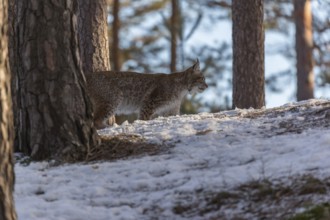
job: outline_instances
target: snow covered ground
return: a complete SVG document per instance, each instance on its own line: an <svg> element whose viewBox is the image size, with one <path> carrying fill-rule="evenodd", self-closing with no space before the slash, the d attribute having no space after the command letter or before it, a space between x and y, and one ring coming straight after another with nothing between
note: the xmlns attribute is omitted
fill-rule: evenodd
<svg viewBox="0 0 330 220"><path fill-rule="evenodd" d="M276 195L277 203L272 200L262 201L262 197L269 198L269 195L262 195L257 199L268 206L262 207L258 201L254 201L249 191L256 190L252 186L246 189L251 182L270 183L272 191L280 186L292 186L295 179L310 175L324 181L330 179L330 102L326 100L310 100L305 102L291 103L278 108L257 110L235 110L212 114L208 113L160 118L150 121L137 121L132 124L128 123L98 131L102 135L111 136L121 134L142 136L148 143L154 143L166 149L154 155L143 155L121 159L109 162L97 162L81 164L71 164L54 167L45 162L31 163L27 166L18 162L15 167L16 175L15 198L19 220L79 220L180 219L234 219L239 217L243 219L260 219L260 213L272 209L274 213L266 213L264 219L280 219L280 212L275 211L279 206L286 207L286 202L292 193ZM314 204L330 200L330 190L326 188L320 193L298 195L300 202L308 197ZM306 203L294 208L291 212L302 211Z"/></svg>

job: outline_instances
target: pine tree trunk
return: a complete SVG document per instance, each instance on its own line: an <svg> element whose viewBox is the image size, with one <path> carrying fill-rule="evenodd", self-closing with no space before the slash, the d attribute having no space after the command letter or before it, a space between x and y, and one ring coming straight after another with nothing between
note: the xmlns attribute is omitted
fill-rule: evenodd
<svg viewBox="0 0 330 220"><path fill-rule="evenodd" d="M78 0L79 4L79 11L78 26L79 40L80 52L83 68L84 74L93 72L110 70L110 66L109 45L107 27L107 4L106 0Z"/></svg>
<svg viewBox="0 0 330 220"><path fill-rule="evenodd" d="M177 50L177 41L179 26L178 28L179 22L179 18L178 9L179 11L178 4L178 0L172 0L172 7L171 24L170 28L171 36L171 61L170 68L171 72L176 72Z"/></svg>
<svg viewBox="0 0 330 220"><path fill-rule="evenodd" d="M314 98L314 84L313 61L313 57L312 53L313 47L312 17L311 8L311 4L310 0L294 0L294 14L296 30L296 53L297 61L296 65L297 73L297 101L304 100Z"/></svg>
<svg viewBox="0 0 330 220"><path fill-rule="evenodd" d="M14 179L13 154L13 139L14 135L13 128L13 124L12 105L11 98L10 79L8 55L8 40L7 31L8 1L1 1L0 4L0 48L1 53L0 54L0 220L15 220L16 216L13 199Z"/></svg>
<svg viewBox="0 0 330 220"><path fill-rule="evenodd" d="M83 69L85 74L91 74L94 72L103 71L107 71L111 70L110 61L110 56L108 36L107 13L107 0L100 0L96 1L92 0L78 0L79 4L79 9L80 15L78 21L78 28L80 52L80 56L82 61ZM114 116L109 118L109 123L112 124L116 121Z"/></svg>
<svg viewBox="0 0 330 220"><path fill-rule="evenodd" d="M14 70L15 74L17 116L19 120L16 124L19 149L29 153L34 160L40 160L52 158L62 161L75 161L85 159L91 147L99 144L99 138L92 124L92 110L89 98L86 94L85 83L79 55L77 26L78 18L78 9L77 0L67 1L54 1L50 0L32 1L18 0L16 7L17 14L14 33L11 48L14 58L12 66L17 66Z"/></svg>
<svg viewBox="0 0 330 220"><path fill-rule="evenodd" d="M111 44L112 50L112 56L111 60L113 64L112 70L117 71L119 71L121 68L120 58L119 45L119 33L120 25L119 16L120 4L120 0L113 0L113 11L112 16L113 14L112 31L112 46Z"/></svg>
<svg viewBox="0 0 330 220"><path fill-rule="evenodd" d="M17 44L16 40L14 36L17 35L17 16L16 11L17 13L16 1L8 1L9 5L8 16L8 26L9 42L8 40L9 48L9 55L11 75L11 84L12 100L14 119L14 123L15 127L19 127L19 113L17 105L18 97L17 92L19 88L18 85L18 77L17 79L16 74L18 71L18 67L15 63L14 61L18 59L17 55L19 54L16 52L17 48L16 44ZM20 145L18 139L19 135L18 134L18 129L15 129L14 150L16 152L24 152L22 151L26 149L20 149ZM29 152L25 152L23 153L27 153Z"/></svg>
<svg viewBox="0 0 330 220"><path fill-rule="evenodd" d="M264 77L264 39L263 16L264 13L263 0L233 0L232 3L233 27L233 107L244 108L262 108L265 104Z"/></svg>

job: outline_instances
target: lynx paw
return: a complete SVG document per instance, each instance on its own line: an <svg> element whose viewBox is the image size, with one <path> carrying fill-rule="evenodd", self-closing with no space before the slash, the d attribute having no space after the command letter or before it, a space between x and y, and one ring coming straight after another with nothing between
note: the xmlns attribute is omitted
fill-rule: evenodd
<svg viewBox="0 0 330 220"><path fill-rule="evenodd" d="M108 125L112 126L116 123L115 116L113 115L109 117L108 120Z"/></svg>

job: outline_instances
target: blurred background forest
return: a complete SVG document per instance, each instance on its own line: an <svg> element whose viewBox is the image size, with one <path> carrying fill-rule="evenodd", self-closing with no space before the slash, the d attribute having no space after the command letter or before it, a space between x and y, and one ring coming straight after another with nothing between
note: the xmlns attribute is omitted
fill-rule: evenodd
<svg viewBox="0 0 330 220"><path fill-rule="evenodd" d="M112 70L147 72L153 73L162 72L166 73L183 70L198 58L201 63L201 67L206 77L210 88L203 93L196 96L190 96L183 102L182 113L194 113L202 111L214 112L232 108L232 33L231 0L205 0L201 1L189 0L108 0L108 13L111 66ZM272 107L296 100L297 87L296 78L297 71L296 40L295 36L297 23L294 18L294 0L265 0L265 12L264 16L265 38L266 107ZM312 72L315 78L314 98L330 98L330 0L311 0L312 23L312 38L313 44L312 51L313 67Z"/></svg>

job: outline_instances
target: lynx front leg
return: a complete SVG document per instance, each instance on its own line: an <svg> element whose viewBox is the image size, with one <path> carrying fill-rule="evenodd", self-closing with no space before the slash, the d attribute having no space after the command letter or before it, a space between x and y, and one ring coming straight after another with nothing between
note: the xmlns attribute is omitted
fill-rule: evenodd
<svg viewBox="0 0 330 220"><path fill-rule="evenodd" d="M141 109L140 108L139 119L142 120L151 120L154 115L156 111L158 104L159 103L152 100L147 100L149 101L144 101L144 102Z"/></svg>
<svg viewBox="0 0 330 220"><path fill-rule="evenodd" d="M154 110L153 110L152 106L148 105L143 105L143 106L140 111L139 115L139 119L142 120L150 120L153 114L154 114Z"/></svg>
<svg viewBox="0 0 330 220"><path fill-rule="evenodd" d="M173 116L180 115L180 104L177 105L173 107L163 114L163 116Z"/></svg>
<svg viewBox="0 0 330 220"><path fill-rule="evenodd" d="M151 91L149 95L145 96L140 112L139 119L144 120L149 120L153 118L159 114L160 113L164 113L164 109L166 109L170 103L169 104L169 100L164 97L164 89L159 87Z"/></svg>

